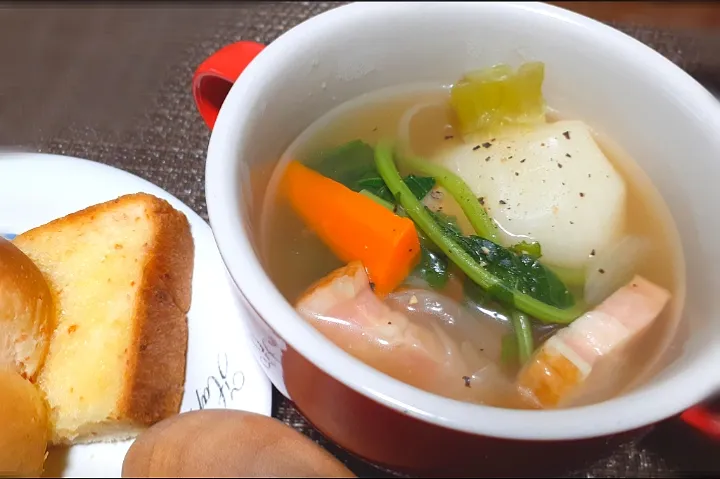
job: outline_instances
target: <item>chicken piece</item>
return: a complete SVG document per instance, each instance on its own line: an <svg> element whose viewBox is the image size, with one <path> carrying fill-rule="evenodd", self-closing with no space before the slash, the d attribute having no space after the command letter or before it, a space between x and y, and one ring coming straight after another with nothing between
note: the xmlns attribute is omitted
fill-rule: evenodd
<svg viewBox="0 0 720 479"><path fill-rule="evenodd" d="M670 293L664 289L639 276L635 276L629 283L619 289L593 310L586 313L567 327L559 331L542 346L520 372L518 382L522 391L540 406L546 408L575 405L593 395L599 400L598 394L606 396L617 387L618 369L630 344L641 336L662 311L670 298Z"/></svg>
<svg viewBox="0 0 720 479"><path fill-rule="evenodd" d="M362 262L353 262L335 271L314 285L301 297L296 306L297 312L338 346L358 359L388 375L418 388L453 399L511 407L524 407L522 398L512 381L504 375L493 359L484 352L484 348L466 340L461 341L463 328L459 328L456 334L449 330L435 311L428 313L421 311L425 304L437 306L438 302L420 295L410 294L406 291L391 295L385 303L374 294ZM491 327L485 329L497 343L495 349L496 353L503 331ZM453 321L461 321L456 310ZM471 321L478 319L466 312ZM453 300L437 295L448 302ZM417 315L424 315L420 321Z"/></svg>

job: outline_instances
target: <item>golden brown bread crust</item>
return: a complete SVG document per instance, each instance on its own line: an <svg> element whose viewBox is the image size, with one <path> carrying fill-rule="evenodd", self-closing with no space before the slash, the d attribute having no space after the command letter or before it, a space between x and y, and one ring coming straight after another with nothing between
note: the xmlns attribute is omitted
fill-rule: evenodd
<svg viewBox="0 0 720 479"><path fill-rule="evenodd" d="M47 408L41 393L35 386L12 370L0 368L0 476L19 477L39 477L43 470L49 433Z"/></svg>
<svg viewBox="0 0 720 479"><path fill-rule="evenodd" d="M131 365L125 397L121 399L119 410L125 414L127 418L144 425L150 425L179 411L184 390L188 336L187 313L190 307L194 254L194 244L187 218L165 201L152 197L157 230L155 237L156 244L150 246L150 255L138 297L137 318L133 321L136 351L130 352L129 359Z"/></svg>
<svg viewBox="0 0 720 479"><path fill-rule="evenodd" d="M145 193L138 193L123 196L111 201L89 207L22 234L15 241L32 240L35 234L43 234L49 225L59 227L66 223L83 223L95 220L95 216L117 209L120 203L141 201L146 203L155 224L154 244L149 245L149 253L135 309L135 316L133 320L134 350L128 353L128 366L123 396L119 400L117 422L146 426L179 412L184 390L188 338L187 313L190 309L192 276L194 263L194 244L187 218L164 200Z"/></svg>
<svg viewBox="0 0 720 479"><path fill-rule="evenodd" d="M55 306L50 288L41 272L28 256L10 242L0 237L0 349L0 367L10 367L18 371L24 378L34 381L47 355L51 335L55 325Z"/></svg>

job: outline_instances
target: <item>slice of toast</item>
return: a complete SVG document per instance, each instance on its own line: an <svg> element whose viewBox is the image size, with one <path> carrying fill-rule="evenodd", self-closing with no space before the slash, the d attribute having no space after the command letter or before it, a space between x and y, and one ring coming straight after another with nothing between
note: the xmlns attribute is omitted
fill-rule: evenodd
<svg viewBox="0 0 720 479"><path fill-rule="evenodd" d="M124 196L112 201L90 207L31 230L15 238L14 244L35 262L47 280L54 298L58 317L45 364L39 376L38 384L46 396L50 411L51 439L52 444L71 444L128 439L146 427L179 411L184 385L188 336L187 313L190 307L194 246L187 218L165 201L143 193Z"/></svg>

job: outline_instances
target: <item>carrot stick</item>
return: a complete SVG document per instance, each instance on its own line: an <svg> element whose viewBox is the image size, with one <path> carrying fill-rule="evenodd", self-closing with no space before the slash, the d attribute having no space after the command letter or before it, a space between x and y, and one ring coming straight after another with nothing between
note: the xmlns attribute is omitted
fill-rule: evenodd
<svg viewBox="0 0 720 479"><path fill-rule="evenodd" d="M386 295L399 286L418 262L420 257L420 245L414 223L408 218L402 218L365 196L353 191L341 184L310 169L294 160L287 167L280 188L294 210L340 260L347 262L358 260L363 263L378 295Z"/></svg>

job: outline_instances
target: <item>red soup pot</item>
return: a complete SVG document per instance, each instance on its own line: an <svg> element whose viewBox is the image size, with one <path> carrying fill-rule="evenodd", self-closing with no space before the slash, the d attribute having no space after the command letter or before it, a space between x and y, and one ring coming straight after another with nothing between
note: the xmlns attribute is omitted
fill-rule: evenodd
<svg viewBox="0 0 720 479"><path fill-rule="evenodd" d="M239 300L248 309L257 358L276 387L294 402L315 427L344 448L371 461L418 474L543 475L577 467L655 423L685 411L720 389L720 306L720 232L714 208L720 203L720 134L720 107L711 95L683 71L643 44L605 25L554 6L531 3L357 3L331 10L296 26L267 47L246 41L227 46L200 65L192 83L197 106L212 132L207 158L206 191L210 222ZM518 411L463 403L418 390L374 370L339 349L298 316L267 277L257 253L260 212L271 171L289 144L312 122L339 104L376 89L410 83L450 83L465 71L501 62L515 64L531 59L546 63L545 95L550 105L574 118L581 118L620 144L643 168L667 203L678 228L685 254L687 284L681 345L663 369L639 387L616 398L589 406L551 411ZM682 417L717 438L718 419L696 407Z"/></svg>

